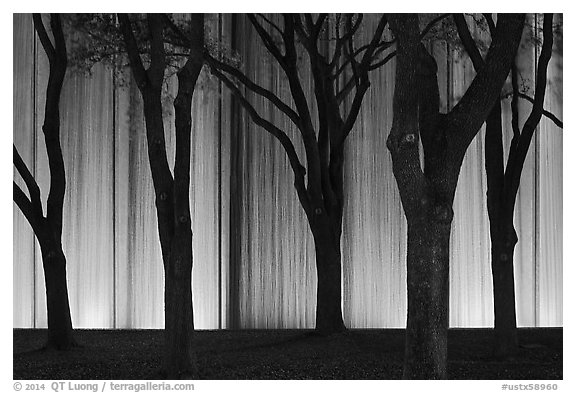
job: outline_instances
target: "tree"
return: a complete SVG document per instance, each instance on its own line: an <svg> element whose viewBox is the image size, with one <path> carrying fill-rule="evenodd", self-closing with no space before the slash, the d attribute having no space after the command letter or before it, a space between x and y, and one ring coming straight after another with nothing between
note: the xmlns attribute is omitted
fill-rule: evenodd
<svg viewBox="0 0 576 393"><path fill-rule="evenodd" d="M44 215L39 186L14 145L13 148L13 164L25 183L29 196L13 181L13 200L29 222L40 245L45 278L48 324L48 337L46 348L61 350L67 350L76 345L73 335L66 276L66 258L62 248L62 222L64 198L66 187L65 169L60 142L60 97L67 68L67 51L60 16L54 13L50 17L50 25L54 43L51 40L40 15L33 14L34 27L49 61L49 77L47 87L43 131L48 158L50 174L50 187L47 202L46 216Z"/></svg>
<svg viewBox="0 0 576 393"><path fill-rule="evenodd" d="M230 90L255 123L276 138L285 150L294 175L294 186L300 203L304 209L315 244L317 277L316 331L322 334L328 334L345 330L341 307L341 243L343 208L343 180L344 144L357 119L364 96L370 85L369 72L387 63L395 54L382 55L393 43L382 39L388 22L386 17L381 17L369 42L355 48L358 39L356 34L363 25L363 15L335 15L321 14L315 17L311 15L284 14L278 23L263 15L249 14L248 19L267 50L286 76L295 109L271 91L251 80L236 66L207 53L207 63L213 72ZM267 99L290 120L299 131L305 150L305 167L301 162L292 141L286 132L261 116L243 92L242 88ZM299 51L303 51L308 59L314 86L314 98L317 110L317 128L314 124L312 102L306 95L299 77ZM327 35L332 25L335 36ZM344 102L349 103L348 110L344 110Z"/></svg>
<svg viewBox="0 0 576 393"><path fill-rule="evenodd" d="M408 308L405 349L404 378L427 379L443 379L447 377L446 367L447 361L449 242L453 211L452 206L460 169L467 148L479 130L499 96L518 46L523 28L524 15L512 14L500 14L484 66L480 69L464 95L453 109L445 114L439 113L439 97L436 61L420 42L419 17L414 14L389 15L391 27L397 42L397 56L392 126L386 142L392 158L393 168L408 226L407 278ZM423 170L420 161L420 141L424 156Z"/></svg>
<svg viewBox="0 0 576 393"><path fill-rule="evenodd" d="M517 194L519 189L522 171L532 138L536 128L545 112L544 103L547 81L547 67L552 55L553 39L553 14L546 14L543 18L543 39L542 48L538 61L534 99L519 91L518 73L514 61L511 68L512 94L511 104L513 137L505 166L503 159L504 155L502 125L502 105L500 101L495 104L486 121L485 148L485 162L488 188L487 195L487 205L490 224L491 250L494 303L494 354L498 357L506 357L516 354L518 347L518 339L517 334L513 259L515 246L518 241L513 219ZM477 71L481 69L485 63L468 29L463 14L454 16L461 40ZM522 128L520 128L518 102L519 97L529 100L532 104L532 109ZM485 15L491 33L495 34L495 27L491 15ZM556 119L555 123L560 126L560 122ZM547 114L554 120L553 115Z"/></svg>
<svg viewBox="0 0 576 393"><path fill-rule="evenodd" d="M177 72L178 92L174 101L175 117L176 151L173 177L168 163L165 143L162 106L162 88L167 64L164 43L164 29L173 23L167 16L158 14L147 15L146 20L150 39L149 48L149 67L145 67L132 23L128 15L118 15L119 24L132 72L143 99L149 162L155 191L157 220L165 275L165 338L164 371L166 377L171 379L190 378L196 376L196 369L193 345L194 324L191 286L192 282L192 236L189 200L190 177L191 119L191 103L196 84L203 65L204 29L204 14L192 14L189 26L189 52L184 63Z"/></svg>

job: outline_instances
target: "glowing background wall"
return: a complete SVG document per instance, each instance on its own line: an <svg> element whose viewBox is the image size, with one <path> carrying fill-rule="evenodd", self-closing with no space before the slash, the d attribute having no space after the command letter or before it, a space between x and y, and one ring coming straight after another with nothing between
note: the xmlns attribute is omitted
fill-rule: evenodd
<svg viewBox="0 0 576 393"><path fill-rule="evenodd" d="M316 282L312 239L292 185L292 174L279 143L254 125L218 83L206 77L193 102L191 182L194 254L193 287L195 323L198 328L288 328L313 326ZM163 276L141 106L136 86L118 87L110 71L97 66L91 76L67 75L61 104L62 142L68 182L64 221L64 249L67 254L72 318L76 327L113 328L157 328L163 325ZM406 227L385 143L390 125L394 69L393 64L375 72L358 121L346 147L346 208L343 239L343 302L345 323L351 327L403 327L406 313L405 273ZM518 319L521 326L562 326L562 132L545 118L537 131L524 169L516 216L520 241L515 254ZM492 326L492 308L488 222L486 211L482 131L470 146L462 169L457 193L451 245L450 326ZM41 127L48 66L45 56L34 34L30 15L14 15L14 142L37 179L46 198L49 177ZM14 317L13 327L46 327L44 284L39 251L27 222L14 205ZM285 81L241 16L212 16L209 23L241 54L247 74L289 100ZM459 98L475 75L469 62L442 45L431 48L438 61L442 103L446 110ZM562 118L562 59L555 54L549 68L550 85L545 107ZM288 131L302 157L302 147L289 123L265 101L251 96L251 100L270 119ZM537 52L531 45L522 50L521 72L532 80ZM173 164L173 128L167 104L166 129L170 160ZM311 89L309 77L302 73L304 84ZM527 117L528 105L521 113Z"/></svg>

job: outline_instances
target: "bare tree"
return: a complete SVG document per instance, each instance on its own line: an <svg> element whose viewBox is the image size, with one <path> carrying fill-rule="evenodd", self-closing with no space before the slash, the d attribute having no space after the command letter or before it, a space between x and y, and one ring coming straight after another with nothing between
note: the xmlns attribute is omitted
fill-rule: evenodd
<svg viewBox="0 0 576 393"><path fill-rule="evenodd" d="M294 175L294 185L297 195L306 215L315 242L317 276L316 331L325 334L345 330L341 307L341 241L343 209L343 180L344 144L357 119L364 96L370 85L369 72L387 63L394 55L382 56L393 43L383 39L387 21L386 17L381 17L370 40L362 46L354 47L358 40L357 33L363 24L364 15L338 15L331 17L327 14L312 15L284 14L279 22L262 15L249 14L248 19L267 50L286 76L294 106L285 102L273 92L251 80L237 67L208 54L207 63L213 72L230 90L255 123L276 138L285 150ZM267 99L289 119L298 130L305 149L305 165L300 159L292 141L286 132L262 116L249 101L243 89ZM317 110L317 129L314 125L311 99L306 94L299 76L298 53L302 49L308 59L314 86L314 98ZM329 46L327 36L331 22L335 33ZM344 110L343 102L349 102L348 111Z"/></svg>
<svg viewBox="0 0 576 393"><path fill-rule="evenodd" d="M70 312L66 273L66 259L62 247L62 223L64 198L66 187L65 169L60 142L60 122L59 105L63 83L67 68L67 51L60 16L54 13L50 17L50 25L54 43L51 40L40 15L33 14L34 27L49 61L49 77L47 87L43 129L50 173L50 187L47 202L46 216L44 215L39 186L14 145L13 150L13 163L28 189L29 196L13 181L13 200L24 215L32 228L41 248L46 290L48 323L48 339L46 347L65 351L76 345L74 338Z"/></svg>
<svg viewBox="0 0 576 393"><path fill-rule="evenodd" d="M397 42L396 78L393 105L393 121L387 143L393 162L393 167L408 225L407 281L408 301L404 378L427 379L445 379L447 359L449 243L453 211L452 206L459 173L466 150L486 119L499 95L518 47L523 27L524 15L500 14L484 66L480 69L464 95L453 109L445 114L439 112L439 97L436 61L420 42L419 17L414 14L389 15L390 24ZM420 142L424 153L423 170L421 165L419 148Z"/></svg>
<svg viewBox="0 0 576 393"><path fill-rule="evenodd" d="M515 246L518 240L513 220L516 200L523 167L535 130L544 114L560 127L562 123L543 108L547 82L547 67L552 56L553 38L553 14L546 14L543 18L543 36L542 49L538 60L535 91L534 98L520 92L518 72L514 61L511 68L512 94L511 104L513 137L506 164L504 164L502 102L497 102L492 109L486 121L485 148L485 162L488 188L487 195L487 203L490 226L492 269L494 301L494 353L498 358L514 355L518 348L514 280L514 268L513 259ZM454 16L461 40L477 72L486 64L471 35L463 15ZM519 123L519 98L524 98L532 103L532 109L522 128ZM495 34L495 26L490 14L485 15L491 33Z"/></svg>
<svg viewBox="0 0 576 393"><path fill-rule="evenodd" d="M193 346L193 311L191 287L192 283L192 241L191 216L189 203L191 138L191 104L193 95L203 64L204 32L204 14L192 14L189 26L189 35L185 37L189 44L189 52L184 63L177 72L178 92L174 101L175 117L176 151L173 177L167 159L162 112L162 87L167 67L164 30L173 22L166 15L152 14L146 16L149 38L149 66L145 67L129 15L118 15L119 24L133 75L143 98L149 161L155 193L159 233L165 276L165 339L164 372L166 377L171 379L190 378L196 376L196 367Z"/></svg>

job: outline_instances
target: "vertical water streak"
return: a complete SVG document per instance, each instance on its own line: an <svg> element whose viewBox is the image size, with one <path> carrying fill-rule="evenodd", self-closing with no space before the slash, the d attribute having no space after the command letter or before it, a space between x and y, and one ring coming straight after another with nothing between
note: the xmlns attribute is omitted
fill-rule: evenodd
<svg viewBox="0 0 576 393"><path fill-rule="evenodd" d="M35 41L31 15L23 14L14 14L13 56L13 142L32 174L35 173L34 129L35 77L34 45ZM12 241L13 251L13 324L15 328L35 327L35 278L34 253L36 240L29 224L17 206L13 203L13 237ZM14 180L27 195L26 187L18 172L14 169Z"/></svg>

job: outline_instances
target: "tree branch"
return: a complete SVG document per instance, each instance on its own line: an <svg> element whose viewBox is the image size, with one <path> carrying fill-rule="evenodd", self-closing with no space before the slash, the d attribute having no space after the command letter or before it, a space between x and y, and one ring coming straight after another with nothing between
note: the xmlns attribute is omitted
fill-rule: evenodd
<svg viewBox="0 0 576 393"><path fill-rule="evenodd" d="M458 34L462 43L472 62L474 67L477 72L483 67L484 61L470 32L467 23L465 19L464 14L454 14L453 18L457 28Z"/></svg>
<svg viewBox="0 0 576 393"><path fill-rule="evenodd" d="M197 81L203 66L204 20L204 14L197 13L192 15L191 28L191 39L192 49L183 67L177 72L178 90L174 103L175 115L175 132L176 138L173 191L174 199L174 209L173 222L177 224L174 232L176 237L191 238L190 195L190 167L191 145L191 127L192 119L191 108L193 96Z"/></svg>
<svg viewBox="0 0 576 393"><path fill-rule="evenodd" d="M544 35L542 50L538 59L535 94L532 109L523 127L516 149L511 153L506 170L507 190L507 199L506 204L514 206L516 195L519 187L522 170L534 132L542 116L544 110L543 107L547 83L547 68L552 55L553 41L553 14L544 14L543 36Z"/></svg>
<svg viewBox="0 0 576 393"><path fill-rule="evenodd" d="M431 21L427 24L420 34L420 40L424 39L428 33L436 24L450 15L451 14L442 14ZM371 64L368 68L369 72L370 71L374 70L386 64L396 56L396 50L387 55L384 59L378 62ZM385 43L389 46L386 46L379 48L375 51L375 56L392 44L394 41Z"/></svg>
<svg viewBox="0 0 576 393"><path fill-rule="evenodd" d="M491 34L494 34L496 27L496 26L492 17L492 14L488 13L484 13L483 15L487 23Z"/></svg>
<svg viewBox="0 0 576 393"><path fill-rule="evenodd" d="M61 25L60 18L56 15L51 15L51 26L56 32L54 36L58 53L50 63L48 81L46 93L44 120L42 128L44 136L50 173L50 186L47 201L46 218L52 229L55 239L61 241L64 198L66 187L66 180L64 162L60 142L60 98L67 67L66 53L64 36L61 31Z"/></svg>
<svg viewBox="0 0 576 393"><path fill-rule="evenodd" d="M245 110L246 110L256 125L262 127L279 141L283 147L287 155L295 176L295 185L297 182L299 188L304 188L304 177L306 170L301 164L293 144L288 135L273 124L260 116L252 105L246 99L235 84L215 67L213 65L209 64L212 71L231 91Z"/></svg>
<svg viewBox="0 0 576 393"><path fill-rule="evenodd" d="M52 32L54 36L55 46L55 53L58 59L61 61L67 62L67 53L63 31L60 16L59 14L51 14L51 21L50 21Z"/></svg>
<svg viewBox="0 0 576 393"><path fill-rule="evenodd" d="M30 200L31 206L34 211L38 213L42 216L43 214L42 209L42 205L40 195L40 190L33 176L28 169L26 165L20 155L15 145L13 145L13 162L18 172L24 181L30 195Z"/></svg>
<svg viewBox="0 0 576 393"><path fill-rule="evenodd" d="M190 47L191 45L191 41L174 22L167 14L162 14L163 19L170 29L184 42L186 46ZM170 43L175 44L175 41Z"/></svg>
<svg viewBox="0 0 576 393"><path fill-rule="evenodd" d="M264 28L256 19L255 15L251 14L246 14L249 20L255 29L257 33L260 37L263 43L267 49L284 69L286 62L285 57L281 54L280 49L275 45L274 41L270 35Z"/></svg>
<svg viewBox="0 0 576 393"><path fill-rule="evenodd" d="M556 126L563 129L563 121L558 118L557 116L550 112L546 110L543 110L542 115L546 117L552 121ZM531 97L523 93L519 92L518 97L522 98L534 104L535 102L534 98Z"/></svg>
<svg viewBox="0 0 576 393"><path fill-rule="evenodd" d="M357 88L350 110L342 128L341 138L338 144L343 144L350 133L354 125L359 113L364 96L370 85L370 81L366 78Z"/></svg>
<svg viewBox="0 0 576 393"><path fill-rule="evenodd" d="M39 234L39 223L38 219L41 219L42 216L37 214L36 210L34 208L33 204L19 186L13 181L13 200L24 215L27 220L33 229L34 233Z"/></svg>
<svg viewBox="0 0 576 393"><path fill-rule="evenodd" d="M297 127L299 127L301 123L300 117L298 115L294 110L271 91L255 83L246 76L242 71L223 62L219 61L208 54L205 54L205 58L210 65L231 75L239 80L245 87L267 99L271 102L282 112L288 116Z"/></svg>
<svg viewBox="0 0 576 393"><path fill-rule="evenodd" d="M359 14L354 24L351 23L351 19L354 14L346 14L347 21L346 22L347 31L342 37L338 37L339 33L339 26L336 27L337 31L337 37L333 56L330 62L329 67L332 71L336 65L337 65L341 55L342 49L347 42L352 39L354 35L359 28L362 22L363 18L363 14Z"/></svg>
<svg viewBox="0 0 576 393"><path fill-rule="evenodd" d="M356 78L352 77L346 82L345 82L342 88L336 95L336 102L339 104L343 102L356 84L355 83L355 79Z"/></svg>
<svg viewBox="0 0 576 393"><path fill-rule="evenodd" d="M302 21L299 14L284 14L285 26L287 21L290 21L291 26L291 30L296 32L299 36L302 41L304 46L305 46L307 42L310 38L309 35L305 29Z"/></svg>
<svg viewBox="0 0 576 393"><path fill-rule="evenodd" d="M353 38L348 41L348 45L344 47L344 52L346 59L346 64L349 63L351 68L352 74L351 80L354 82L354 86L358 87L360 84L360 74L358 70L360 65L358 61L355 58L353 54L355 53L354 46L354 42ZM369 48L367 47L366 51Z"/></svg>
<svg viewBox="0 0 576 393"><path fill-rule="evenodd" d="M283 32L279 27L278 25L273 22L263 14L259 13L260 14L254 14L260 17L265 21L275 30L281 35L283 34Z"/></svg>
<svg viewBox="0 0 576 393"><path fill-rule="evenodd" d="M363 69L366 73L369 65L372 61L374 52L379 44L384 30L388 22L386 15L383 15L380 19L378 25L370 43L367 49L364 54L360 63Z"/></svg>
<svg viewBox="0 0 576 393"><path fill-rule="evenodd" d="M308 174L308 179L307 187L308 191L317 196L321 194L321 172L318 147L307 98L303 90L301 82L298 75L297 54L295 44L295 28L300 18L292 14L284 14L285 28L284 41L286 49L285 65L284 69L289 83L290 91L301 120L300 130L303 140L306 153L306 158Z"/></svg>
<svg viewBox="0 0 576 393"><path fill-rule="evenodd" d="M397 52L395 51L389 54L382 60L376 63L369 65L368 70L371 71L376 69L384 65L394 58L396 56Z"/></svg>
<svg viewBox="0 0 576 393"><path fill-rule="evenodd" d="M39 37L44 50L46 52L49 62L53 62L56 56L56 51L48 35L42 19L41 15L36 13L37 14L33 14L33 19L34 27Z"/></svg>
<svg viewBox="0 0 576 393"><path fill-rule="evenodd" d="M450 125L449 137L459 147L453 156L454 161L461 161L468 146L481 127L495 102L498 98L517 50L524 25L524 14L499 14L498 23L484 65L477 73L473 81L460 101L444 118L444 125Z"/></svg>
<svg viewBox="0 0 576 393"><path fill-rule="evenodd" d="M323 14L319 14L318 18L316 22L313 22L313 21L310 15L311 27L312 27L311 34L311 39L313 42L317 42L319 35L322 30L322 27L325 21L328 16L329 15L325 13ZM306 14L307 17L310 14Z"/></svg>
<svg viewBox="0 0 576 393"><path fill-rule="evenodd" d="M450 16L451 15L447 13L439 16L431 20L425 27L420 34L420 40L422 40L428 33L437 23Z"/></svg>
<svg viewBox="0 0 576 393"><path fill-rule="evenodd" d="M118 18L120 30L123 36L132 72L137 83L140 89L145 89L148 84L148 77L140 56L139 51L130 20L127 14L118 14Z"/></svg>
<svg viewBox="0 0 576 393"><path fill-rule="evenodd" d="M156 88L161 88L164 78L164 73L166 66L166 62L165 60L166 56L164 48L162 15L158 14L147 14L148 25L151 36L151 51L150 56L151 60L149 69L148 70L148 74L152 85Z"/></svg>
<svg viewBox="0 0 576 393"><path fill-rule="evenodd" d="M395 41L381 41L377 46L374 55L374 59L378 55L383 51L387 49L394 44ZM343 72L350 62L350 57L343 62L343 63L333 75L333 78L336 79L338 75ZM360 54L368 49L370 45L366 44L359 48L354 51L352 58L356 58ZM395 57L395 52L393 52L393 53Z"/></svg>

